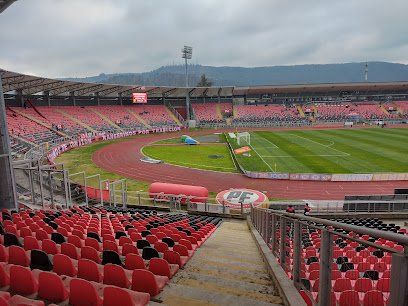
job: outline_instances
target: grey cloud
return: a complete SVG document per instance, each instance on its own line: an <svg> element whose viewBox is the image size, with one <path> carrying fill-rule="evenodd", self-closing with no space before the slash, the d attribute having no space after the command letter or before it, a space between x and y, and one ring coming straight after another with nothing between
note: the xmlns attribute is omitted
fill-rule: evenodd
<svg viewBox="0 0 408 306"><path fill-rule="evenodd" d="M180 49L186 44L194 47L192 63L219 66L242 66L246 67L279 65L333 63L372 60L408 63L408 27L405 17L408 7L408 0L392 0L385 2L377 0L345 0L341 1L321 0L300 1L296 0L222 0L191 1L179 0L170 1L110 0L19 0L0 15L0 68L50 77L87 76L101 73L130 72L143 72L173 63L182 64Z"/></svg>

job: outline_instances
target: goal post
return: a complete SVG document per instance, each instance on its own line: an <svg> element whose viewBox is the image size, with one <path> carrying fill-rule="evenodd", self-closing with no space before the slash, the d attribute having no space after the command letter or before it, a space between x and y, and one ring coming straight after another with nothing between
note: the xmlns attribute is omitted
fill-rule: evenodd
<svg viewBox="0 0 408 306"><path fill-rule="evenodd" d="M237 144L240 145L250 145L250 133L246 132L240 132L238 133L237 134Z"/></svg>

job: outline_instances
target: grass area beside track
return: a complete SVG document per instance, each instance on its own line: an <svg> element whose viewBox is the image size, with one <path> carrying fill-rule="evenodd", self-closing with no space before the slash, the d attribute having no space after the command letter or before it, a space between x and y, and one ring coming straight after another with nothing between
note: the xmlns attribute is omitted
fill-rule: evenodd
<svg viewBox="0 0 408 306"><path fill-rule="evenodd" d="M192 168L197 168L225 172L230 172L239 173L234 164L230 156L230 152L227 145L208 145L204 146L196 145L183 145L179 146L171 146L143 147L142 153L152 158L162 160L167 163ZM222 158L209 158L210 155L225 156Z"/></svg>
<svg viewBox="0 0 408 306"><path fill-rule="evenodd" d="M241 154L236 155L238 161L247 171L274 172L276 163L276 172L295 173L380 173L408 172L408 129L404 128L383 129L379 128L369 129L347 129L313 130L260 131L250 132L251 137L250 142L250 157L246 157ZM234 150L247 144L238 145L234 139L228 138Z"/></svg>

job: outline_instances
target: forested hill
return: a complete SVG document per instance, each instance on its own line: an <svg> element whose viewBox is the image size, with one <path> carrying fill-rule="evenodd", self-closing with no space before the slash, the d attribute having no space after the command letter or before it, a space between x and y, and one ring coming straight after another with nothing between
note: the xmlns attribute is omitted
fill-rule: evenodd
<svg viewBox="0 0 408 306"><path fill-rule="evenodd" d="M195 86L200 79L201 74L205 74L208 79L213 82L213 86L244 86L267 85L296 84L333 83L364 82L365 62L360 63L329 64L321 65L305 65L283 66L259 67L250 68L238 67L219 67L195 65L188 65L189 86ZM150 72L138 73L101 74L98 76L83 78L65 78L65 80L87 82L126 85L165 86L184 86L185 80L185 68L182 64L175 66L164 66ZM368 67L368 82L379 82L408 81L408 65L394 63L380 62L369 62Z"/></svg>

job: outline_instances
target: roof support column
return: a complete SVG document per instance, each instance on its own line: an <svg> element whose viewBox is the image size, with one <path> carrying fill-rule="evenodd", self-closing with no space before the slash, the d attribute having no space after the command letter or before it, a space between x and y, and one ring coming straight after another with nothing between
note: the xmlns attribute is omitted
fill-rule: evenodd
<svg viewBox="0 0 408 306"><path fill-rule="evenodd" d="M51 106L50 99L49 91L44 91L44 95L48 106Z"/></svg>
<svg viewBox="0 0 408 306"><path fill-rule="evenodd" d="M11 152L9 135L6 116L5 103L4 99L2 86L1 75L0 76L0 209L18 209L15 185L14 171L12 165L12 157Z"/></svg>
<svg viewBox="0 0 408 306"><path fill-rule="evenodd" d="M122 105L123 105L122 93L118 93L118 98L121 106Z"/></svg>
<svg viewBox="0 0 408 306"><path fill-rule="evenodd" d="M73 106L76 106L76 100L75 95L73 90L71 93L70 91L70 95L73 103Z"/></svg>
<svg viewBox="0 0 408 306"><path fill-rule="evenodd" d="M100 104L100 100L99 93L96 93L95 97L98 107Z"/></svg>
<svg viewBox="0 0 408 306"><path fill-rule="evenodd" d="M24 103L25 104L23 95L22 90L16 90L18 99L19 99L21 103L21 107L24 107ZM3 98L4 100L4 97Z"/></svg>

